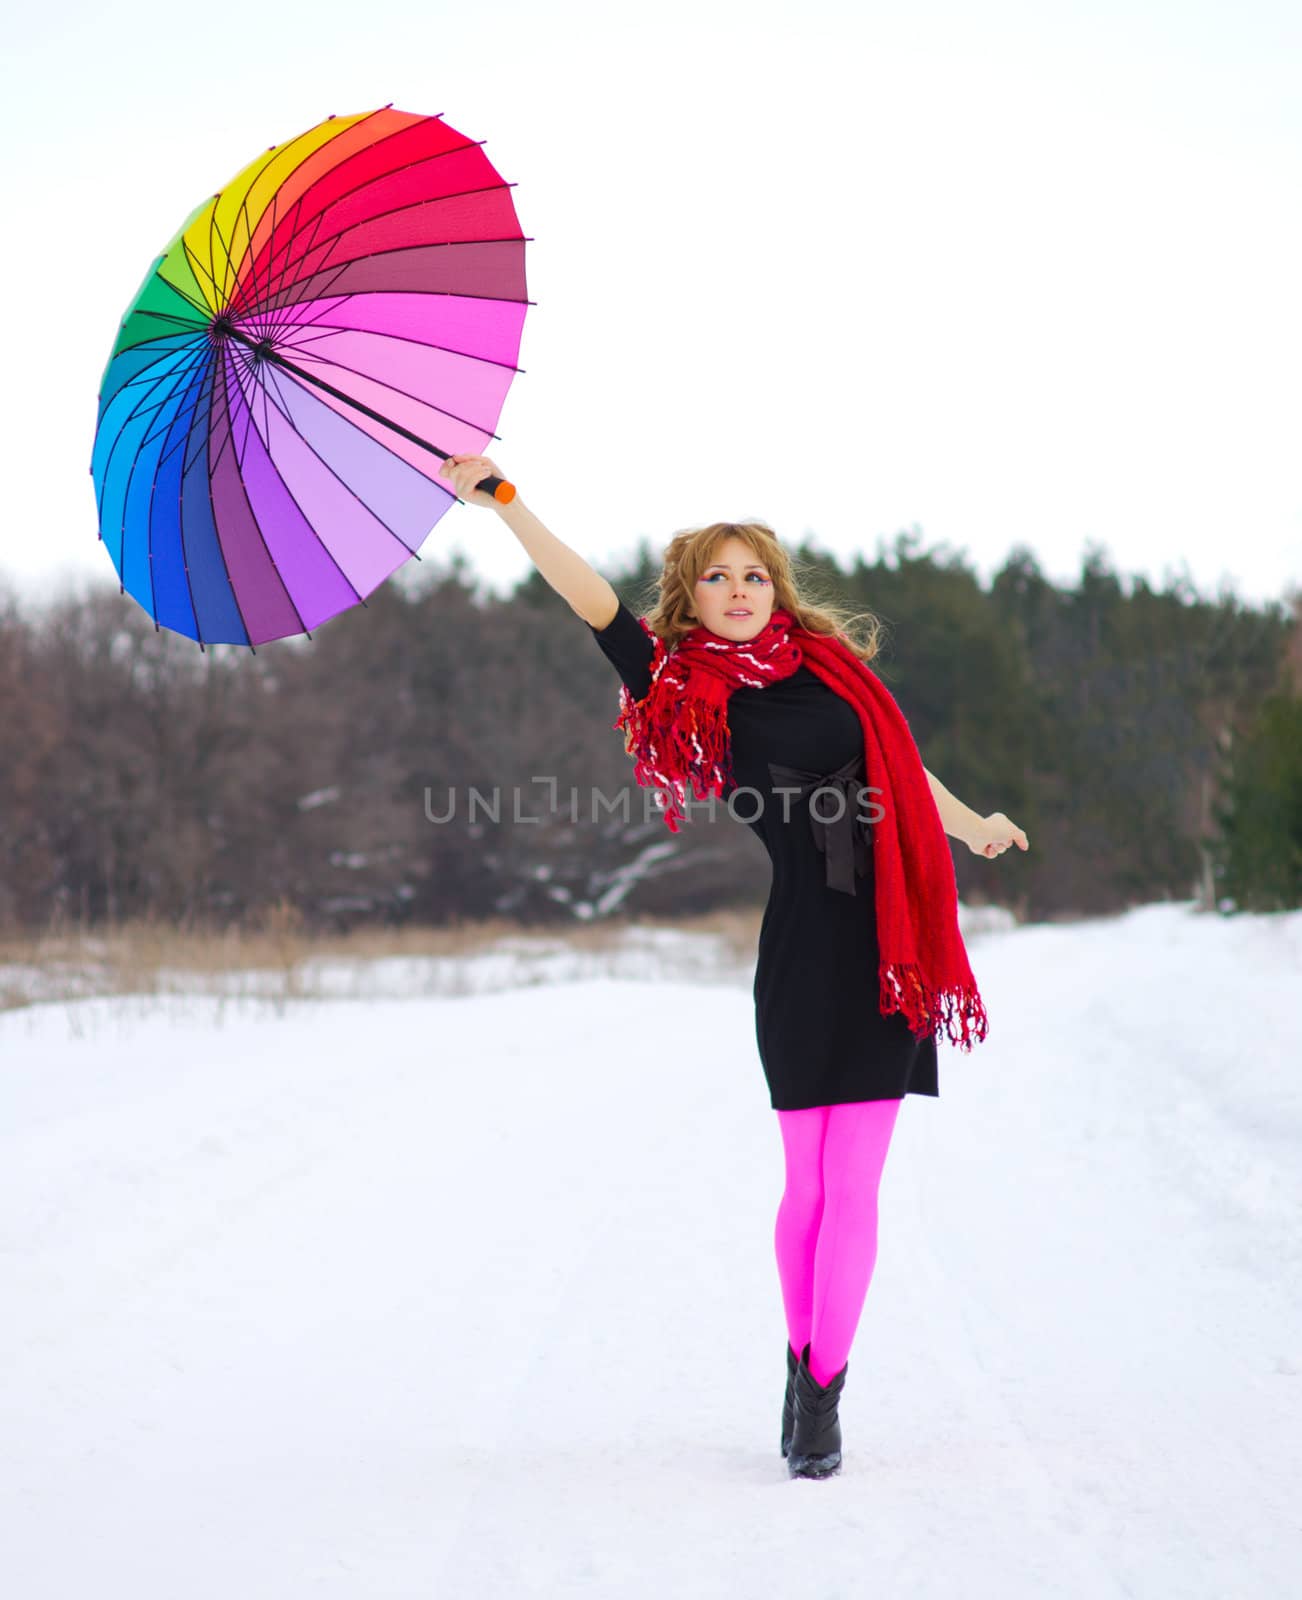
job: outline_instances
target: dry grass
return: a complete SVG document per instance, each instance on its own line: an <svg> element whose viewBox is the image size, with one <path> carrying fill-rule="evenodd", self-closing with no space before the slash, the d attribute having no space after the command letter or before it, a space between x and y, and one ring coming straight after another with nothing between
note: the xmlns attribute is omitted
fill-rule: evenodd
<svg viewBox="0 0 1302 1600"><path fill-rule="evenodd" d="M223 929L185 928L149 918L108 926L53 925L42 932L0 934L0 1010L94 996L231 991L232 981L244 974L257 981L249 990L283 1001L323 994L316 975L326 967L361 971L384 960L448 961L498 950L541 953L569 951L591 957L614 954L634 930L698 936L716 943L724 960L742 966L753 959L760 917L759 911L724 911L685 919L616 919L530 930L501 917L440 928L365 928L345 934L313 934L293 907L282 901L251 926Z"/></svg>

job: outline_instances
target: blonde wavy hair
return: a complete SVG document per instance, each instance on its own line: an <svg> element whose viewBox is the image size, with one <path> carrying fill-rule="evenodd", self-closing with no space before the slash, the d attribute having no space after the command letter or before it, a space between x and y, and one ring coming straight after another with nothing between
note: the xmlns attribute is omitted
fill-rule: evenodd
<svg viewBox="0 0 1302 1600"><path fill-rule="evenodd" d="M644 613L653 632L671 649L699 623L688 616L698 580L713 562L718 549L730 536L742 539L767 569L774 588L774 609L782 608L791 613L797 624L810 632L839 638L861 660L868 663L878 654L884 633L882 622L870 612L853 612L801 592L797 566L779 540L775 531L763 521L717 522L698 528L679 531L672 537L664 553L661 572L656 582L656 599Z"/></svg>

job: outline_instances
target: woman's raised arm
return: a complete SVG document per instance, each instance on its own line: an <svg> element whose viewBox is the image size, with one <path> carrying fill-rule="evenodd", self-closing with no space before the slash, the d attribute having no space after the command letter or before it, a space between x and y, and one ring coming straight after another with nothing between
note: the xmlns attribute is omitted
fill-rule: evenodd
<svg viewBox="0 0 1302 1600"><path fill-rule="evenodd" d="M618 609L618 597L610 582L595 571L579 554L557 537L526 507L518 494L505 505L474 489L475 484L491 474L502 477L507 475L486 456L454 454L448 457L438 472L451 480L459 497L466 503L492 509L513 532L545 581L557 592L584 621L597 630L610 624Z"/></svg>

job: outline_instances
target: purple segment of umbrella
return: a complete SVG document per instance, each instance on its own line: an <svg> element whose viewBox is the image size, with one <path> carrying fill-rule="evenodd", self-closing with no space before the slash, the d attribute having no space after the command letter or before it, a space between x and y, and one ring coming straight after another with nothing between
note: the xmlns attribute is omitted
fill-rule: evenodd
<svg viewBox="0 0 1302 1600"><path fill-rule="evenodd" d="M436 442L443 453L481 452L493 438L492 429L473 418L461 404L461 397L442 410L359 373L352 367L319 360L302 360L291 352L289 358L323 381L334 385L422 440ZM325 406L335 411L441 489L448 485L448 479L436 478L443 457L410 440L385 423L377 422L347 403L313 388L310 392ZM439 514L453 502L450 486Z"/></svg>
<svg viewBox="0 0 1302 1600"><path fill-rule="evenodd" d="M235 419L235 445L251 510L255 517L272 561L306 629L310 630L357 602L357 594L310 525L268 455L261 434L253 427L244 393L233 380L228 385L231 411ZM231 574L238 595L244 581L242 575Z"/></svg>
<svg viewBox="0 0 1302 1600"><path fill-rule="evenodd" d="M403 562L414 548L371 507L370 501L383 500L391 515L396 504L404 520L424 538L436 517L434 508L426 518L411 496L405 501L393 474L400 469L430 497L439 492L373 439L308 394L293 378L265 362L255 378L249 363L240 363L235 377L249 403L252 421L290 494L358 595L365 597ZM438 503L448 504L446 493Z"/></svg>
<svg viewBox="0 0 1302 1600"><path fill-rule="evenodd" d="M239 419L232 417L229 401L235 389L229 356L225 359L225 382L215 384L209 452L209 466L213 512L233 592L252 644L301 632L303 627L269 552L256 517L250 507L235 446Z"/></svg>
<svg viewBox="0 0 1302 1600"><path fill-rule="evenodd" d="M404 556L419 545L447 506L453 493L450 484L437 485L376 439L361 425L370 420L353 410L343 413L330 409L316 390L306 388L292 377L276 371L270 378L273 396L297 432L405 546ZM427 461L437 463L439 458L427 456Z"/></svg>

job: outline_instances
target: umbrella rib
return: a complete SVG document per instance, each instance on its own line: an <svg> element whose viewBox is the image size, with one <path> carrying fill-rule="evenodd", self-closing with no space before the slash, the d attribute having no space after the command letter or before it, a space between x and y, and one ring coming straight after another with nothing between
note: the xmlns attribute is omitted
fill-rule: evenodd
<svg viewBox="0 0 1302 1600"><path fill-rule="evenodd" d="M269 387L266 383L259 380L259 386L262 398L262 406L264 418L264 426L263 439L269 441L270 437L269 398ZM247 365L256 365L249 362L246 356Z"/></svg>
<svg viewBox="0 0 1302 1600"><path fill-rule="evenodd" d="M293 264L295 269L301 268L309 253L324 245L327 257L337 244L350 233L362 228L418 208L439 205L475 195L516 187L514 183L500 182L407 203L379 212L328 236L319 243L315 242ZM450 241L441 241L447 244L493 242L476 240L462 241ZM279 273L283 279L290 270L290 263L286 262ZM367 257L349 257L350 261ZM284 287L293 288L292 281ZM408 246L404 248L419 248Z"/></svg>
<svg viewBox="0 0 1302 1600"><path fill-rule="evenodd" d="M399 174L408 172L418 167L476 148L482 148L487 140L467 140L462 144L408 161L379 176L369 176L362 179L351 188L331 197L327 205L319 208L313 213L310 225L315 233L326 214L373 184L390 180ZM308 223L295 226L294 230L278 248L277 253L287 258L297 243L301 231ZM386 141L398 136L409 128L419 124L409 124L402 128L382 137L355 154L369 154ZM380 212L374 217L365 219L369 222L395 212ZM289 265L288 258L279 270L283 273ZM298 198L296 205L300 206L308 191ZM434 199L455 198L456 195L433 197ZM504 186L501 184L485 186L489 189ZM466 191L466 193L482 192L477 190ZM395 211L406 207L397 207ZM309 250L314 246L308 245ZM434 121L439 118L428 119Z"/></svg>
<svg viewBox="0 0 1302 1600"><path fill-rule="evenodd" d="M395 540L408 555L415 553L414 548L408 545L401 537L334 469L320 454L306 437L300 432L278 391L274 397L278 411L300 440L330 474ZM429 479L434 487L454 498L453 492ZM271 385L263 383L264 395L268 393Z"/></svg>
<svg viewBox="0 0 1302 1600"><path fill-rule="evenodd" d="M181 542L183 567L191 613L196 631L196 638L202 651L205 646L189 568L189 555L182 507L187 465L184 458L184 452L199 412L197 396L190 406L189 416L175 443L161 451L154 468L154 479L151 485L146 525L148 537L148 566L151 590L151 611L157 631L159 627L157 594L154 572L152 515L160 469L178 450L182 451L181 471L178 479L177 527ZM208 359L196 364L186 385L186 389L168 426L169 435L180 416L198 377L200 393L206 376L214 370L216 351L209 345L206 354Z"/></svg>
<svg viewBox="0 0 1302 1600"><path fill-rule="evenodd" d="M245 263L251 261L254 232L248 212L248 196L246 192L241 208L245 217L247 240L241 259L241 269L233 275L231 295L227 297L225 309L229 312L236 299L242 299L241 278ZM271 237L274 238L276 225L276 206L284 180L272 192L270 207L272 214ZM260 334L265 338L271 329L264 316L260 323L257 319L262 313L257 313L255 308L254 320ZM256 290L256 260L250 267ZM270 264L268 263L268 285L271 281Z"/></svg>
<svg viewBox="0 0 1302 1600"><path fill-rule="evenodd" d="M217 205L220 199L220 193L214 196L209 218L208 265L204 272L213 286L214 305L220 310L222 299L217 283L216 266L216 254L213 241L216 228L216 215Z"/></svg>
<svg viewBox="0 0 1302 1600"><path fill-rule="evenodd" d="M487 244L522 244L532 242L532 236L510 236L502 238L434 242L413 246L400 246L390 249L371 251L328 269L337 278L339 274L363 263L391 255L400 255L409 250L472 248ZM338 298L367 293L404 293L442 295L452 298L466 298L511 304L535 305L535 301L510 295L464 294L458 291L412 287L396 291L389 289L344 291ZM287 294L308 284L323 269L317 268L307 277L294 284L276 291L277 295ZM332 290L312 290L309 295L288 299L286 305L300 304L304 298L317 298L322 294L330 297Z"/></svg>
<svg viewBox="0 0 1302 1600"><path fill-rule="evenodd" d="M287 310L289 305L298 302L288 302L284 308L270 304L284 291L278 290L269 290L267 307L261 314L268 318L272 337L278 336L285 327L290 325L289 316L279 314ZM308 246L309 251L316 247L316 233L325 214L323 210L316 213L311 221L312 237ZM336 279L347 270L349 263L344 262L333 268L326 269L323 261L319 271L329 270ZM272 275L269 262L268 269L268 280L270 285ZM301 205L301 200L295 204Z"/></svg>
<svg viewBox="0 0 1302 1600"><path fill-rule="evenodd" d="M526 371L511 363L400 334L377 330L343 326L335 327L317 322L294 324L293 327L318 327L322 330L310 339L300 342L286 341L286 347L313 357L316 353L310 350L304 351L304 347L320 339L335 337L341 333L356 333L379 339L388 339L416 346L421 349L446 353L479 363L492 365L518 374Z"/></svg>
<svg viewBox="0 0 1302 1600"><path fill-rule="evenodd" d="M220 304L220 296L215 279L211 271L204 264L183 235L181 239L182 250L196 277L196 283L206 279L211 289L213 305ZM200 306L187 295L183 297L200 311L206 320L211 320L212 310L208 305Z"/></svg>
<svg viewBox="0 0 1302 1600"><path fill-rule="evenodd" d="M274 334L279 335L285 330L313 326L326 311L325 306L310 318L301 322L294 322L288 314L291 307L302 305L304 300L290 300L283 306L272 310ZM333 301L336 307L355 297L361 291L345 291L337 295L333 294L332 285L321 291L320 298ZM345 273L353 263L344 262L329 270L334 281Z"/></svg>
<svg viewBox="0 0 1302 1600"><path fill-rule="evenodd" d="M273 299L276 291L272 288L278 271L274 263L277 255L286 256L304 225L311 228L311 238L308 249L315 247L316 234L326 213L322 207L313 213L308 223L302 225L297 219L292 225L289 238L281 245L273 249L275 238L274 228L269 240L266 252L267 260L268 301ZM306 191L296 198L293 209L295 214L301 214ZM274 307L268 306L267 314L271 319L270 325L273 333L277 331ZM256 289L256 274L254 274L254 286ZM241 292L241 302L246 298Z"/></svg>
<svg viewBox="0 0 1302 1600"><path fill-rule="evenodd" d="M279 366L319 388L432 453L447 459L448 453L386 416L272 351L263 351L263 359ZM436 406L428 406L431 410L495 439L499 438L495 431L469 419ZM418 397L387 385L381 385L392 393L401 395L423 405L429 405ZM331 363L340 369L374 382L378 381L339 363ZM233 328L230 335L252 346L252 341Z"/></svg>
<svg viewBox="0 0 1302 1600"><path fill-rule="evenodd" d="M239 281L239 272L251 246L253 233L248 208L248 199L253 187L264 177L272 166L305 134L283 146L270 148L260 160L257 169L249 179L239 200L239 205L233 221L230 242L222 240L226 262L221 289L217 297L217 304L223 309L228 308ZM246 240L238 269L231 249L236 233L236 226L242 215L245 222ZM290 172L294 171L304 158L299 156ZM272 192L273 196L285 180L281 178ZM214 198L219 202L224 189ZM241 176L246 176L249 171L247 167ZM216 205L213 214L215 222Z"/></svg>
<svg viewBox="0 0 1302 1600"><path fill-rule="evenodd" d="M223 271L221 288L217 292L217 305L224 309L228 300L227 282L233 282L234 271L229 244L216 224L217 203L214 203L211 216L210 239L212 232L216 232L227 265Z"/></svg>
<svg viewBox="0 0 1302 1600"><path fill-rule="evenodd" d="M311 292L311 298L333 298L339 303L365 293L385 294L394 292L444 295L450 298L469 298L496 303L534 305L533 301L515 296L467 295L452 291L411 288L400 291L384 290L350 290L334 296L333 284L326 286L316 285ZM368 252L328 269L334 280L361 262L375 260L387 255L398 255L409 249L457 248L485 244L521 244L530 242L530 236L515 236L500 239L456 241ZM270 310L270 328L273 339L283 328L311 325L302 323L292 323L288 317L276 315L292 306L302 304L307 295L292 297L294 288L301 288L327 269L316 266L308 278L286 288L276 290L273 298L283 294L289 296L281 306ZM243 314L253 316L252 310Z"/></svg>
<svg viewBox="0 0 1302 1600"><path fill-rule="evenodd" d="M225 308L229 300L228 285L233 282L234 269L229 246L216 223L217 211L225 191L224 187L213 196L213 202L209 215L209 252L212 268L211 278L213 285L214 305L220 310ZM248 181L250 187L264 173L270 163L267 158L272 153L269 151L259 158L257 170ZM221 283L217 282L217 260L213 245L214 233L221 246L226 264L220 273ZM241 209L247 201L248 186L240 200ZM237 177L246 176L250 168L246 167Z"/></svg>
<svg viewBox="0 0 1302 1600"><path fill-rule="evenodd" d="M125 568L126 510L135 476L144 454L145 444L153 441L158 435L150 432L153 423L147 425L145 435L135 448L121 498L123 518L119 548L120 567ZM143 397L136 404L117 432L105 464L104 479L106 483L110 463L120 441L127 422L142 414ZM150 616L157 622L151 558L149 562L151 599ZM161 412L172 398L175 391L174 385L160 400L155 410ZM152 546L152 525L147 517L150 549ZM120 573L120 588L125 589L124 578ZM150 507L152 512L153 488L151 484ZM101 500L99 511L102 520L103 505ZM161 386L164 380L160 377L156 386Z"/></svg>
<svg viewBox="0 0 1302 1600"><path fill-rule="evenodd" d="M105 461L103 472L103 484L107 484L109 470L127 425L143 413L146 408L146 401L162 387L167 375L161 375L152 380L149 390L136 400L127 415L117 427ZM104 509L102 487L97 496L99 517L102 519ZM155 409L161 409L169 397L165 393L158 401ZM134 460L127 481L128 491L135 464ZM184 372L185 366L181 365L175 370ZM124 518L126 495L124 491L123 500ZM140 447L138 445L135 459L138 460ZM125 520L122 531L125 535ZM116 393L124 392L120 388Z"/></svg>
<svg viewBox="0 0 1302 1600"><path fill-rule="evenodd" d="M273 333L278 333L277 313L278 307L270 304L283 291L283 287L267 292L266 316L270 318ZM317 233L325 216L325 210L315 212L309 225L312 232L307 250L315 250L317 246ZM268 247L267 252L267 283L278 282L277 271L283 276L284 269L278 269L274 265L274 254ZM286 240L285 245L274 253L287 259L291 240ZM302 211L302 194L294 204L294 210ZM297 221L294 225L294 238L298 237L299 225Z"/></svg>
<svg viewBox="0 0 1302 1600"><path fill-rule="evenodd" d="M208 364L207 360L199 359L194 362L189 369L184 387L178 403L178 411L186 402L197 378L201 381L203 372ZM160 455L156 470L175 453L175 445L170 450L165 449ZM155 431L151 431L141 442L139 448L141 449L160 435ZM169 419L165 432L170 432L174 418ZM206 354L211 357L211 347ZM177 392L174 384L172 394ZM162 404L158 410L162 411ZM203 353L197 353L202 357Z"/></svg>
<svg viewBox="0 0 1302 1600"><path fill-rule="evenodd" d="M245 413L242 433L238 432L234 421L230 422L231 445L236 465L242 477L250 432L255 425L251 413L251 404L246 397ZM247 375L253 371L253 364L243 350L231 350L229 354L228 367L234 371L238 382L241 370ZM244 385L240 383L241 393Z"/></svg>
<svg viewBox="0 0 1302 1600"><path fill-rule="evenodd" d="M357 501L359 506L366 510L366 514L371 515L390 537L396 541L406 550L406 554L411 555L417 554L402 539L398 538L398 534L393 532L392 528L373 512L366 502L345 483L336 471L330 466L328 461L322 461L322 457L302 435L299 431L298 427L294 426L294 419L286 412L285 407L278 397L275 403L275 409L278 415L285 419L286 424L294 433L299 440L322 464L331 477L336 478L336 482L344 488ZM351 590L352 588L353 595L357 600L361 600L361 595L356 584L352 580L339 563L336 556L322 537L312 525L312 519L302 507L301 502L285 479L280 480L285 488L285 493L288 495L304 521L304 525L309 526L317 535L317 541L325 552L325 553L334 564L334 568ZM267 386L266 382L259 381L258 386L264 396L264 403L266 403ZM265 436L262 440L262 448L267 451L267 458L270 458L270 446ZM247 395L245 395L245 402L246 410L251 410L251 402ZM270 550L267 550L267 557L270 557ZM302 621L301 615L298 621ZM263 542L266 544L266 538ZM365 599L362 603L365 605Z"/></svg>
<svg viewBox="0 0 1302 1600"><path fill-rule="evenodd" d="M142 309L135 312L134 316L141 318L149 318L172 325L177 329L192 337L197 333L206 331L211 315L205 311L203 324L188 320L171 313L162 312L150 309ZM159 333L149 339L138 341L142 344L153 342L154 338L172 337L167 333Z"/></svg>
<svg viewBox="0 0 1302 1600"><path fill-rule="evenodd" d="M239 470L241 466L239 449L236 434L236 425L228 404L226 414L226 437L219 453L218 462L228 443L236 469ZM222 346L220 368L222 375L222 385L223 395L229 398L228 394L230 382L230 369L235 359L235 353Z"/></svg>
<svg viewBox="0 0 1302 1600"><path fill-rule="evenodd" d="M248 294L248 281L242 269L235 279L234 292L224 308L228 314L248 317L265 339L269 326L259 300L258 265L255 258L249 272L253 281L254 298L252 303ZM280 189L272 191L272 227L269 237L275 239L275 207ZM274 273L267 255L267 294L274 283ZM245 262L249 258L254 246L252 239L245 251ZM286 181L294 174L286 174Z"/></svg>
<svg viewBox="0 0 1302 1600"><path fill-rule="evenodd" d="M163 256L155 267L153 275L171 292L193 308L200 323L206 325L211 319L212 313L208 306L196 300L182 288L163 275L160 269L167 257ZM137 315L149 315L166 318L169 314L150 310L140 310ZM181 322L186 326L194 327L173 315L173 319ZM190 254L187 247L183 246L188 259Z"/></svg>
<svg viewBox="0 0 1302 1600"><path fill-rule="evenodd" d="M190 608L200 649L204 649L204 642L189 569L189 556L182 510L185 476L184 447L190 434L198 408L196 396L177 441L169 448L165 447L155 465L146 524L148 532L148 563L150 576L152 609L156 630L159 626L157 594L154 573L152 513L158 485L158 475L162 466L178 449L182 449L182 469L178 479L177 500L177 528L181 544L182 562ZM169 435L176 426L194 384L193 375L169 424ZM201 375L212 369L210 361L196 369Z"/></svg>
<svg viewBox="0 0 1302 1600"><path fill-rule="evenodd" d="M168 354L176 354L177 350L156 354L146 366L142 367L114 389L109 397L109 403L118 396L143 383L155 381L146 377L155 368L166 360ZM155 341L144 341L134 348L141 349ZM193 340L194 335L192 330L187 336L187 345ZM101 390L100 400L102 409L106 409L103 404L103 394ZM164 337L175 337L173 334Z"/></svg>
<svg viewBox="0 0 1302 1600"><path fill-rule="evenodd" d="M260 523L245 490L241 474L239 481L240 491L253 526L256 531L268 561L276 573L281 588L293 611L300 628L310 639L310 633L305 626L301 612L295 601L287 583L282 576L268 545ZM229 394L227 389L228 377L227 369L228 363L223 361L222 403L228 435L232 440L232 449L234 453L234 427L230 418ZM234 585L230 578L229 568L227 565L227 581L240 613L241 622L245 629L246 636L250 637L250 649L254 648L242 608L240 608ZM211 505L213 471L209 472L209 494ZM285 484L286 491L293 500L292 493ZM226 564L224 548L222 552L224 566ZM216 515L214 506L214 524L216 527ZM356 593L355 587L350 582L349 586ZM220 547L221 541L219 532L218 541ZM246 410L249 409L246 396Z"/></svg>
<svg viewBox="0 0 1302 1600"><path fill-rule="evenodd" d="M184 514L184 496L187 476L198 462L187 462L189 440L195 433L204 431L199 425L200 416L210 415L210 409L202 406L203 389L210 382L215 370L216 351L212 350L213 359L205 368L199 396L193 409L182 442L182 462L177 494L177 522L182 550L182 562L197 641L202 652L206 650L190 567L189 541Z"/></svg>
<svg viewBox="0 0 1302 1600"><path fill-rule="evenodd" d="M225 364L228 402L233 387L238 387L245 400L242 416L237 421L233 411L230 420L230 440L233 463L243 483L249 436L256 426L251 411L252 403L244 392L243 380L246 373L247 362L242 352L230 352Z"/></svg>
<svg viewBox="0 0 1302 1600"><path fill-rule="evenodd" d="M270 238L275 239L278 222L278 208L281 190L279 186L273 193L271 200L271 213ZM266 293L262 303L269 306L273 278L269 258L266 264ZM269 312L264 315L263 336L275 336L274 316ZM256 269L256 260L251 267L254 289L257 290ZM252 259L252 240L250 240L248 255Z"/></svg>
<svg viewBox="0 0 1302 1600"><path fill-rule="evenodd" d="M285 309L271 303L281 291L277 290L269 294L266 313L270 319L273 335L279 335L288 319L277 314ZM311 221L312 234L308 249L314 249L316 244L316 236L325 213L319 210ZM346 263L332 270L337 278L346 268ZM269 262L268 267L269 282L273 276Z"/></svg>
<svg viewBox="0 0 1302 1600"><path fill-rule="evenodd" d="M215 346L211 350L212 358L205 368L204 375L204 384L209 390L207 409L204 414L210 419L212 414L212 395L216 385L216 376L221 358L221 350ZM182 465L183 475L187 475L196 469L199 459L198 448L192 454L187 448L186 457ZM192 430L192 434L198 434L197 443L207 454L207 434L209 430Z"/></svg>
<svg viewBox="0 0 1302 1600"><path fill-rule="evenodd" d="M271 456L269 420L267 405L266 386L257 377L255 365L247 359L244 363L244 376L262 392L265 434L259 434L260 443L274 469L274 463ZM247 420L245 434L245 453L247 453L249 439L257 431L254 416L253 406L257 400L251 400L245 390L245 385L241 382L240 387L245 400L245 407ZM248 502L250 515L258 529L258 533L269 560L280 576L280 570L273 557L260 523L253 511L252 504ZM295 495L277 469L277 474L287 494L303 518L306 525L311 528L312 524ZM294 608L296 617L300 625L306 631L301 613L289 592L288 585L282 577L281 581L282 587ZM357 599L361 598L354 585L349 582L349 586ZM318 542L325 548L324 543L317 534ZM342 576L348 581L346 576L340 568ZM241 474L241 484L243 487L243 479ZM246 503L248 498L245 491Z"/></svg>
<svg viewBox="0 0 1302 1600"><path fill-rule="evenodd" d="M238 468L243 476L250 437L257 427L253 412L253 406L256 402L256 390L255 399L250 402L247 393L243 432L235 446ZM236 378L244 392L244 379L254 380L255 365L244 351L236 351L232 363ZM265 420L265 397L264 399L264 422ZM269 451L269 445L263 445Z"/></svg>
<svg viewBox="0 0 1302 1600"><path fill-rule="evenodd" d="M411 127L419 126L422 121L436 122L442 118L443 112L427 118L418 118L414 120L404 122L401 126L388 132L373 140L368 144L355 151L341 163L337 163L335 168L329 169L321 175L324 178L353 159L358 155L364 153L368 154L390 140L407 132ZM383 111L392 109L392 101L384 106L358 117L352 127L358 127L380 115ZM273 193L273 200L283 185L303 163L317 153L316 149L300 160L290 172L286 174L286 177ZM346 193L350 195L365 187L367 183L375 180L369 178ZM301 207L303 197L301 194L295 202L295 209ZM319 218L324 214L324 210L316 212L317 224L319 226ZM272 271L269 258L268 265L268 274L270 277ZM317 124L315 128L307 132L314 132L323 124ZM397 171L406 170L405 166L393 169ZM318 179L314 181L313 187L322 180ZM319 150L328 147L323 145L316 148ZM408 163L408 167L416 163ZM286 241L287 246L292 241ZM346 198L346 195L337 198ZM274 239L274 227L272 236ZM329 118L325 121L334 120ZM399 112L400 116L405 115Z"/></svg>
<svg viewBox="0 0 1302 1600"><path fill-rule="evenodd" d="M206 648L191 574L186 526L182 508L187 473L190 469L185 460L186 448L200 416L200 403L204 386L215 374L217 351L210 343L207 350L208 359L196 368L198 391L191 405L190 414L175 444L163 451L155 468L155 478L150 495L150 515L148 519L151 589L155 627L159 627L152 546L152 508L157 486L157 475L164 462L179 449L183 454L177 492L177 526L181 543L182 563L190 609L196 631L195 636L201 650ZM187 386L187 397L196 384L193 376Z"/></svg>
<svg viewBox="0 0 1302 1600"><path fill-rule="evenodd" d="M149 587L150 613L157 627L158 617L158 599L154 589L154 494L158 484L158 467L162 466L163 454L161 450L154 465L154 481L149 486L149 511L146 516L146 529L149 534L147 549L149 556ZM126 486L122 493L123 518L126 513L126 506L138 467L147 445L151 445L160 435L153 422L149 422L131 461L131 469L126 476ZM190 381L187 381L176 409L169 414L161 436L165 439L190 389ZM154 409L160 415L176 396L176 384L172 385ZM123 521L123 542L122 563L126 566L126 523ZM142 416L141 408L134 406L131 416ZM178 374L187 369L178 367ZM118 432L117 438L122 438L122 432ZM113 446L117 449L117 439ZM161 385L164 379L158 379Z"/></svg>
<svg viewBox="0 0 1302 1600"><path fill-rule="evenodd" d="M249 222L248 201L248 189L241 200L236 221L243 217L247 239L242 259L247 257L252 242L252 229ZM231 263L231 288L230 293L223 296L224 307L229 308L230 301L238 285L238 275ZM234 238L234 230L231 237Z"/></svg>
<svg viewBox="0 0 1302 1600"><path fill-rule="evenodd" d="M277 397L276 409L282 418L304 445L339 482L343 483L310 443L302 435L284 406ZM365 603L356 585L344 570L337 557L321 537L317 534L318 543L335 567L339 575L353 593L356 600ZM312 527L312 523L290 485L281 478L286 492L303 518L306 525ZM264 411L264 420L267 416L266 406L268 385L259 381L259 386L263 391ZM375 519L406 549L405 543L377 517ZM370 515L376 515L355 493L354 496ZM264 438L264 446L270 453L270 447ZM342 486L353 493L347 484ZM269 438L269 424L266 438Z"/></svg>
<svg viewBox="0 0 1302 1600"><path fill-rule="evenodd" d="M355 292L346 291L337 295L327 294L320 308L309 317L297 322L291 321L287 315L277 329L278 334L284 329L296 331L303 328L311 328L319 325L320 319L330 310L335 309L356 297ZM299 301L294 305L302 305L309 302ZM346 270L341 267L339 271Z"/></svg>
<svg viewBox="0 0 1302 1600"><path fill-rule="evenodd" d="M202 441L204 448L208 501L216 546L221 559L228 589L250 649L256 654L248 624L231 576L219 528L215 504L213 500L213 476L216 465L220 460L224 444L218 449L217 462L212 461L210 445L211 435L211 429ZM218 390L218 370L219 362L215 361L212 368L213 393L209 401L211 417ZM303 619L294 605L295 613L301 625ZM227 436L230 432L229 418L226 416ZM224 386L222 392L222 404L225 408ZM292 606L295 603L285 590ZM250 515L257 525L250 506ZM219 351L215 353L220 356L223 352Z"/></svg>
<svg viewBox="0 0 1302 1600"><path fill-rule="evenodd" d="M214 459L210 449L210 474L214 473L229 443L233 456L235 452L233 437L233 427L228 414L223 413L225 420L225 432ZM220 353L218 367L221 373L221 391L224 405L226 390L226 374L227 356L224 350Z"/></svg>

